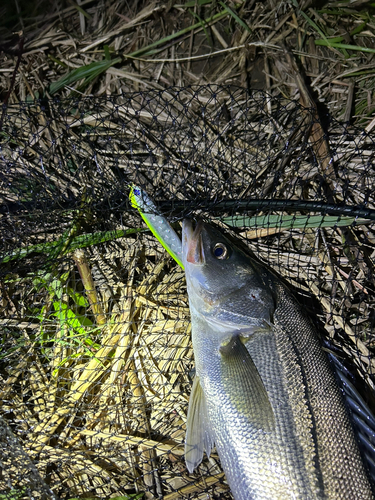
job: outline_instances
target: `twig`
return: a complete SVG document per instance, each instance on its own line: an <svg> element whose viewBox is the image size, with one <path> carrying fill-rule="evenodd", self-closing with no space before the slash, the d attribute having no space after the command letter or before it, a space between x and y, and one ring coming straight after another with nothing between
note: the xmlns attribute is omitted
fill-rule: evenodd
<svg viewBox="0 0 375 500"><path fill-rule="evenodd" d="M322 175L326 178L328 183L333 189L333 181L336 177L336 174L333 165L328 143L325 136L319 117L316 104L300 72L292 53L289 50L285 49L285 54L288 64L297 84L300 94L300 100L302 105L306 108L313 111L314 117L314 121L312 124L310 134L310 139L314 149L314 151L319 163Z"/></svg>
<svg viewBox="0 0 375 500"><path fill-rule="evenodd" d="M355 84L354 80L352 80L349 85L348 92L348 96L344 117L344 122L347 123L349 122L351 118L353 102L354 92L354 88Z"/></svg>

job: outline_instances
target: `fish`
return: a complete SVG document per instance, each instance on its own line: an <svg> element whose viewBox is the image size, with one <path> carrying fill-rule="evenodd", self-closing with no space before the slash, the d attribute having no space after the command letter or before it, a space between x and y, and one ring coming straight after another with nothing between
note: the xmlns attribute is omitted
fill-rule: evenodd
<svg viewBox="0 0 375 500"><path fill-rule="evenodd" d="M185 271L192 327L192 339L196 370L188 406L185 443L185 463L190 474L201 463L205 451L208 457L215 445L234 500L330 499L362 500L374 498L373 488L356 440L347 410L328 359L322 348L317 331L293 294L281 278L215 227L200 220L194 228L191 220L184 219L182 231L182 261Z"/></svg>

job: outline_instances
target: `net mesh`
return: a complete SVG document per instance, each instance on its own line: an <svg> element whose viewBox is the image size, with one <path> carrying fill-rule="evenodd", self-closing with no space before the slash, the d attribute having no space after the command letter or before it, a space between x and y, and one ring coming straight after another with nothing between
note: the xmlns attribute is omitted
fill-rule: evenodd
<svg viewBox="0 0 375 500"><path fill-rule="evenodd" d="M374 222L374 139L361 130L332 120L328 115L318 122L315 111L301 107L297 102L231 87L203 86L126 94L113 97L28 102L5 108L1 119L0 294L1 351L0 498L140 498L232 498L215 452L189 475L184 464L183 447L188 402L194 371L188 304L183 272L146 229L144 223L128 201L129 185L133 183L146 190L165 217L177 224L183 217L202 217L230 228L256 255L292 284L331 344L339 347L358 372L363 393L373 388Z"/></svg>

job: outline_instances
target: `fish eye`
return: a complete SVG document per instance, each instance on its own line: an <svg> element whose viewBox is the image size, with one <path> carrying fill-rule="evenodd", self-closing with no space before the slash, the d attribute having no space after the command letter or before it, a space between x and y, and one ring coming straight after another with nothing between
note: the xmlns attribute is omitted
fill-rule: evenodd
<svg viewBox="0 0 375 500"><path fill-rule="evenodd" d="M228 258L229 254L227 246L223 243L219 242L220 243L216 243L213 248L213 253L214 257L220 260L224 260L224 259Z"/></svg>

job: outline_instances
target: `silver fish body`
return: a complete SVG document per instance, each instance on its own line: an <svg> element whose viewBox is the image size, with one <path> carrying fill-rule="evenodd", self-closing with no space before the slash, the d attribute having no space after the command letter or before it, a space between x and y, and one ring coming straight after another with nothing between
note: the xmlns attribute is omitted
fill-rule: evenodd
<svg viewBox="0 0 375 500"><path fill-rule="evenodd" d="M190 222L183 222L183 255L190 305L196 373L189 405L185 451L187 466L190 472L201 462L204 449L208 455L215 444L232 493L236 500L263 499L352 499L373 499L373 494L341 395L326 357L322 351L314 329L297 302L282 282L266 268L241 251L217 230L199 221L194 232Z"/></svg>

